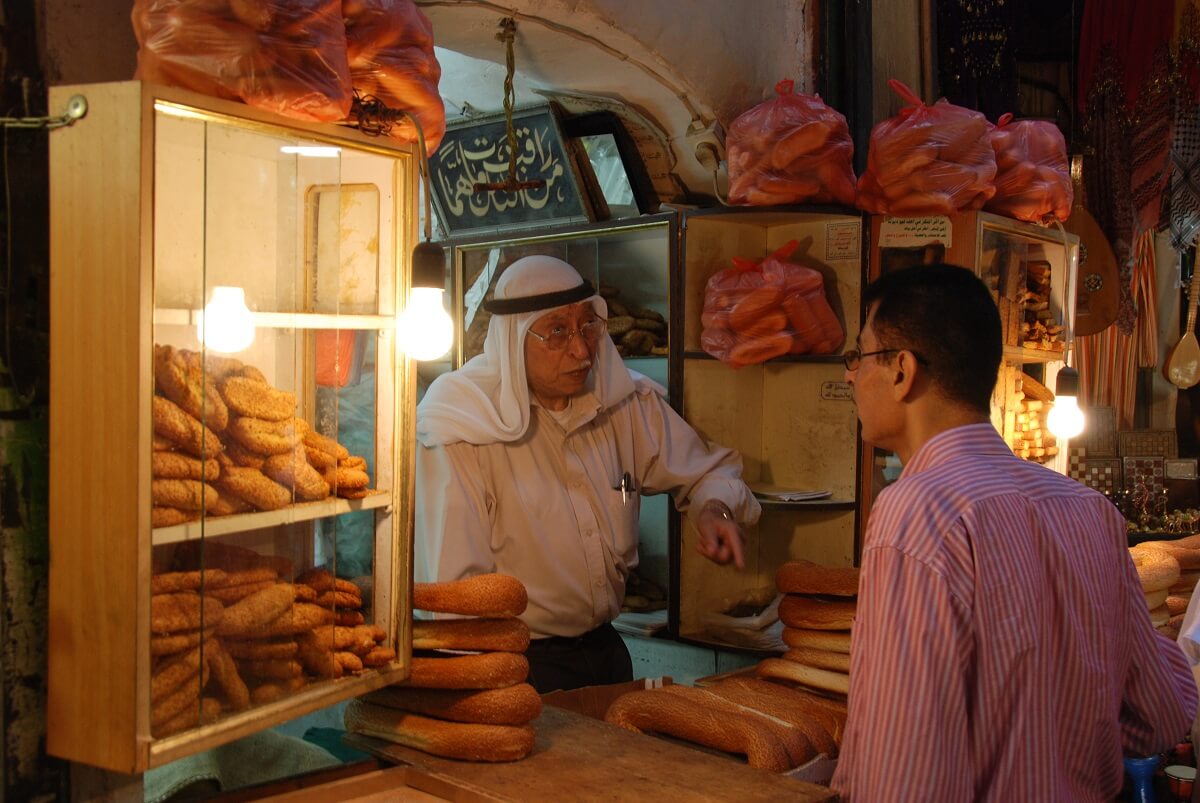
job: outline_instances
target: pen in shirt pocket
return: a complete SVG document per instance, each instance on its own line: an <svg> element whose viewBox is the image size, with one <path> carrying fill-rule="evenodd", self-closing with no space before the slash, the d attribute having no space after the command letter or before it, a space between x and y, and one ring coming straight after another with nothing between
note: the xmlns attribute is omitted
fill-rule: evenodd
<svg viewBox="0 0 1200 803"><path fill-rule="evenodd" d="M624 472L619 480L617 485L612 488L621 492L622 504L627 504L628 497L635 491L630 472Z"/></svg>

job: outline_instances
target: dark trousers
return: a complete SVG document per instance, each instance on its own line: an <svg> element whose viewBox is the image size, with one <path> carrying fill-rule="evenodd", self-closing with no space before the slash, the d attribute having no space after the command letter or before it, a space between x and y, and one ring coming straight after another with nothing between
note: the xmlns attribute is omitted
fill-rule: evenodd
<svg viewBox="0 0 1200 803"><path fill-rule="evenodd" d="M577 637L551 637L532 640L526 653L530 666L528 682L541 694L560 689L566 690L589 686L625 682L633 679L631 657L620 636L611 624L606 624Z"/></svg>

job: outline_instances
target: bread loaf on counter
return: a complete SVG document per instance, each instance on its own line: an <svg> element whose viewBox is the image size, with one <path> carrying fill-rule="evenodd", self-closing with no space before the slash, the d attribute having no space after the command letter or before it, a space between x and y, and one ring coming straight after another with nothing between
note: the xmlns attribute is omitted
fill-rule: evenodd
<svg viewBox="0 0 1200 803"><path fill-rule="evenodd" d="M534 744L534 732L531 727L452 722L427 717L397 709L375 705L361 700L353 700L346 708L344 719L347 730L379 738L443 757L471 761L500 762L519 760L530 753Z"/></svg>
<svg viewBox="0 0 1200 803"><path fill-rule="evenodd" d="M474 690L412 688L397 686L384 687L363 697L372 704L401 709L426 716L461 722L501 725L524 725L536 718L541 712L542 702L535 689L527 683L520 683L498 689Z"/></svg>

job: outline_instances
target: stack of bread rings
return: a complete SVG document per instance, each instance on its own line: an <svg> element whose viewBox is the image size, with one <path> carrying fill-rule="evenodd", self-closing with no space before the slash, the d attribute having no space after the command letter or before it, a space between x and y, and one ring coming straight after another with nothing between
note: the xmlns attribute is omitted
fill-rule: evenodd
<svg viewBox="0 0 1200 803"><path fill-rule="evenodd" d="M849 690L851 628L855 615L858 584L858 569L826 567L804 560L796 560L782 564L776 574L776 586L784 596L779 607L779 615L784 625L782 637L790 649L782 658L768 658L759 663L757 671L759 677L799 684L819 692L845 698Z"/></svg>
<svg viewBox="0 0 1200 803"><path fill-rule="evenodd" d="M1152 623L1160 632L1177 639L1187 607L1200 577L1200 534L1171 541L1148 541L1129 549L1134 562L1150 612Z"/></svg>
<svg viewBox="0 0 1200 803"><path fill-rule="evenodd" d="M296 399L292 393L272 387L260 370L233 358L209 356L165 345L154 345L156 395L153 399L152 526L162 527L210 516L278 509L297 502L321 500L331 495L354 499L371 493L365 458L353 455L335 440L312 430L304 419L295 417Z"/></svg>
<svg viewBox="0 0 1200 803"><path fill-rule="evenodd" d="M413 608L467 618L414 620L412 672L406 681L371 693L350 703L345 713L346 729L393 742L438 756L471 761L498 762L522 759L533 749L534 731L529 723L541 713L541 698L526 681L530 667L524 653L531 639L528 628L518 617L527 605L527 592L522 582L508 575L487 574L456 581L413 585Z"/></svg>

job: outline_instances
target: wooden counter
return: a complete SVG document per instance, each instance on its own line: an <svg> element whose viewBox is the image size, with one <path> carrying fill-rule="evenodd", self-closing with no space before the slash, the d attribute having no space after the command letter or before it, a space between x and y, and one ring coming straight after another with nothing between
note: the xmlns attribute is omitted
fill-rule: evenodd
<svg viewBox="0 0 1200 803"><path fill-rule="evenodd" d="M834 800L834 794L827 788L751 768L738 760L625 730L602 721L548 705L532 724L537 734L533 753L524 760L508 763L478 763L444 759L374 738L349 733L346 743L388 762L410 765L434 778L442 777L465 792L454 800L492 800L505 801L585 799L624 800L663 800L764 801L785 799L800 802Z"/></svg>

